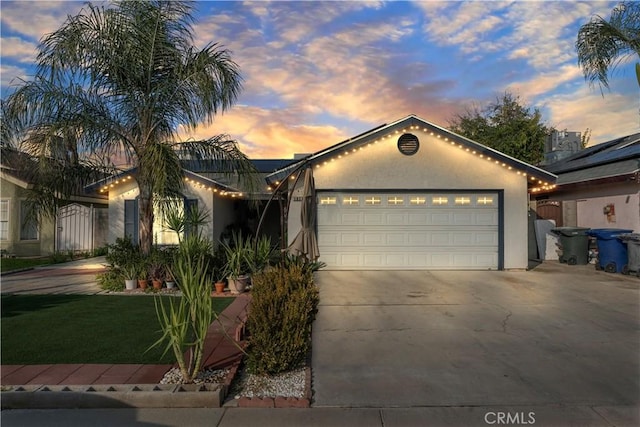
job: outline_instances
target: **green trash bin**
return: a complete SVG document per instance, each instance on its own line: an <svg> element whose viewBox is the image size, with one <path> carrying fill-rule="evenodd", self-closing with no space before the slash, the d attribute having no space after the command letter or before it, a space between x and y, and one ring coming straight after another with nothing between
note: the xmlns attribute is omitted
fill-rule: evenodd
<svg viewBox="0 0 640 427"><path fill-rule="evenodd" d="M577 227L557 227L550 230L559 237L562 253L559 258L560 263L566 263L570 265L586 265L589 261L589 237L587 233L591 228Z"/></svg>

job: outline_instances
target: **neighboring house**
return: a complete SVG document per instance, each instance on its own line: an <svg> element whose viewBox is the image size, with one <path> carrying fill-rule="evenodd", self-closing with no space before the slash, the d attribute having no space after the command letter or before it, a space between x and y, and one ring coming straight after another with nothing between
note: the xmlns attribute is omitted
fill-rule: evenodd
<svg viewBox="0 0 640 427"><path fill-rule="evenodd" d="M268 183L297 182L288 214L288 238L290 243L300 229L300 206L302 181L296 178L307 164L313 168L317 197L317 234L321 260L331 269L525 269L528 265L528 191L530 187L551 187L555 182L555 175L506 155L412 115L395 122L381 126L320 151L275 172L267 177Z"/></svg>
<svg viewBox="0 0 640 427"><path fill-rule="evenodd" d="M632 229L640 233L640 132L586 148L571 156L543 167L548 171L558 176L556 188L541 189L531 194L535 201L537 214L544 219L554 219L558 226L580 226L594 228L617 228Z"/></svg>
<svg viewBox="0 0 640 427"><path fill-rule="evenodd" d="M56 221L44 218L40 221L33 220L28 214L29 210L28 191L32 186L28 173L35 168L35 164L27 154L3 147L0 171L0 248L4 254L11 256L28 257L46 256L58 251L89 251L106 244L106 215L107 209L106 200L102 197L91 197L87 195L74 195L68 204L60 208Z"/></svg>
<svg viewBox="0 0 640 427"><path fill-rule="evenodd" d="M217 171L215 162L184 160L186 188L180 204L183 211L195 207L208 214L208 221L198 232L215 242L230 237L233 231L242 231L244 235L255 233L261 213L270 195L264 183L264 176L280 167L292 162L292 159L282 160L265 160L252 160L261 177L257 180L260 187L257 193L249 194L238 186L235 177L225 177ZM128 235L137 241L139 222L138 201L139 189L131 174L133 169L94 184L87 189L109 197L109 232L108 241L112 243L117 239ZM161 209L157 209L154 214L154 243L161 245L176 244L178 239L175 233L167 229ZM279 206L271 204L261 234L268 234L275 245L280 234L278 224L280 213Z"/></svg>

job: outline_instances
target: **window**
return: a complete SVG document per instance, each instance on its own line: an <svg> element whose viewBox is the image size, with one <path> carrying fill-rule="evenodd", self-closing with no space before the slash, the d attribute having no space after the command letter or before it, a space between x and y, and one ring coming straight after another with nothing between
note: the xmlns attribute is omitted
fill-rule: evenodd
<svg viewBox="0 0 640 427"><path fill-rule="evenodd" d="M455 200L455 204L458 205L469 205L470 203L470 198L468 197L456 197Z"/></svg>
<svg viewBox="0 0 640 427"><path fill-rule="evenodd" d="M382 198L373 196L365 199L365 204L368 205L377 205L381 204L381 199Z"/></svg>
<svg viewBox="0 0 640 427"><path fill-rule="evenodd" d="M32 209L32 203L28 201L20 201L20 222L21 226L20 231L20 240L38 240L38 224L37 219L33 210Z"/></svg>
<svg viewBox="0 0 640 427"><path fill-rule="evenodd" d="M320 204L323 205L335 205L337 200L336 197L322 197L320 200Z"/></svg>
<svg viewBox="0 0 640 427"><path fill-rule="evenodd" d="M350 196L348 197L344 197L342 201L343 205L359 205L359 199L358 197L354 197Z"/></svg>
<svg viewBox="0 0 640 427"><path fill-rule="evenodd" d="M124 215L124 228L125 236L130 237L135 246L139 241L139 233L138 229L139 225L138 212L138 199L131 200L125 200Z"/></svg>
<svg viewBox="0 0 640 427"><path fill-rule="evenodd" d="M483 197L478 197L476 201L478 205L493 205L494 203L493 197L481 196Z"/></svg>
<svg viewBox="0 0 640 427"><path fill-rule="evenodd" d="M0 200L0 240L8 240L9 220L9 200Z"/></svg>
<svg viewBox="0 0 640 427"><path fill-rule="evenodd" d="M437 197L432 197L432 204L435 205L447 205L448 203L448 198L446 197L439 196Z"/></svg>
<svg viewBox="0 0 640 427"><path fill-rule="evenodd" d="M403 205L404 203L404 201L402 197L395 196L393 197L388 197L387 201L388 205Z"/></svg>
<svg viewBox="0 0 640 427"><path fill-rule="evenodd" d="M410 200L411 205L422 205L426 204L426 198L424 197L412 197Z"/></svg>

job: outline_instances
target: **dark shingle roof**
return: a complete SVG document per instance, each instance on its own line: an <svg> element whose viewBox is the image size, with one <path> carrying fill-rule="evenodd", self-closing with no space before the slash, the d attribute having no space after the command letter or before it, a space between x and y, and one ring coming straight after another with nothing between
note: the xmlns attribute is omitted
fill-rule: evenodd
<svg viewBox="0 0 640 427"><path fill-rule="evenodd" d="M227 169L222 167L220 161L208 160L182 160L183 167L188 170L197 173L217 173ZM297 160L291 159L250 159L250 160L259 173L271 173L288 165Z"/></svg>
<svg viewBox="0 0 640 427"><path fill-rule="evenodd" d="M640 133L636 133L586 148L573 155L552 164L543 167L544 169L557 175L588 169L613 163L620 163L629 160L640 159Z"/></svg>

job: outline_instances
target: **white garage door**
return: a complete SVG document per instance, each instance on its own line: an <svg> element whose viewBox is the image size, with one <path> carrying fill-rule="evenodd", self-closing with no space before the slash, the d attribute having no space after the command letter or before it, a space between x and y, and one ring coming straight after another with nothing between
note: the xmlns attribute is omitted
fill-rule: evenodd
<svg viewBox="0 0 640 427"><path fill-rule="evenodd" d="M322 260L332 269L497 269L499 260L499 211L497 193L427 193L373 192L362 193L348 192L318 192L318 242Z"/></svg>

